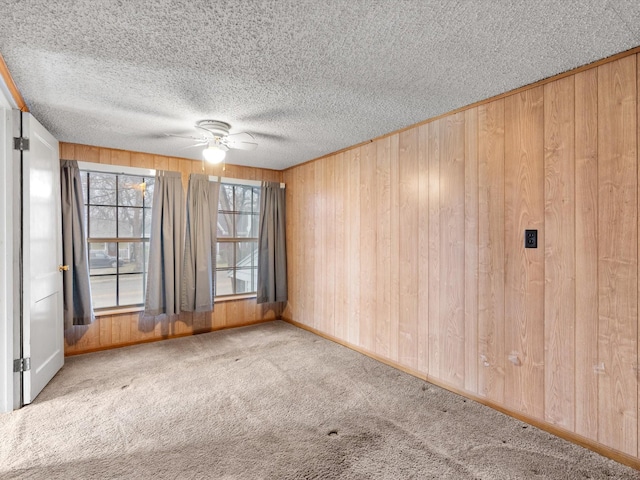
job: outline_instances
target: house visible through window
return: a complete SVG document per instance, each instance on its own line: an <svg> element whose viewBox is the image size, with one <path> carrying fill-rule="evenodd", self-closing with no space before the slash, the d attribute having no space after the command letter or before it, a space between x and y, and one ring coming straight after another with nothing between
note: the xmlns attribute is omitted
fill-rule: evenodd
<svg viewBox="0 0 640 480"><path fill-rule="evenodd" d="M83 171L81 173L85 203L85 212L87 216L86 229L89 254L90 277L93 305L96 310L124 307L142 306L144 302L148 257L149 236L151 224L151 210L154 182L154 177Z"/></svg>
<svg viewBox="0 0 640 480"><path fill-rule="evenodd" d="M257 292L258 227L260 203L260 187L222 183L220 190L217 235L218 235L216 277L216 296L237 295Z"/></svg>

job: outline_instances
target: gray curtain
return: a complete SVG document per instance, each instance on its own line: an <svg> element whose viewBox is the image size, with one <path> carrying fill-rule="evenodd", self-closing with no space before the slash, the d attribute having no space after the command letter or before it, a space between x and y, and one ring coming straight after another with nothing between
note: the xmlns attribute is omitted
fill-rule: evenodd
<svg viewBox="0 0 640 480"><path fill-rule="evenodd" d="M216 261L217 220L220 182L210 182L207 175L199 174L190 174L187 196L186 219L185 249L183 269L182 294L181 310L195 312L205 312L214 310L214 288Z"/></svg>
<svg viewBox="0 0 640 480"><path fill-rule="evenodd" d="M287 275L285 229L285 190L281 188L279 183L273 182L263 182L261 192L261 206L260 211L258 267L257 298L257 303L285 302L288 298L287 293Z"/></svg>
<svg viewBox="0 0 640 480"><path fill-rule="evenodd" d="M61 163L61 195L63 250L63 264L69 266L68 270L63 272L63 294L64 324L65 330L74 325L89 325L95 318L92 304L89 271L88 255L84 223L85 219L83 193L80 173L76 161L64 160Z"/></svg>
<svg viewBox="0 0 640 480"><path fill-rule="evenodd" d="M155 316L163 314L180 314L180 299L181 271L184 233L183 190L180 172L156 171L150 238L147 285L145 300L145 315Z"/></svg>

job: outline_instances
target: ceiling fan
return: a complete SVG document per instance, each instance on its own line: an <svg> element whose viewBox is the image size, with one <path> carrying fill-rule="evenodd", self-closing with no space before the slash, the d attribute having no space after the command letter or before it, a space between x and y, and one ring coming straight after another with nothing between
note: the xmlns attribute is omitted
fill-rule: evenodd
<svg viewBox="0 0 640 480"><path fill-rule="evenodd" d="M207 162L215 164L222 162L226 156L226 152L231 149L248 150L248 151L255 150L258 145L252 135L246 132L230 134L229 131L231 127L228 123L220 121L207 119L196 122L195 127L203 131L202 136L187 136L171 134L164 135L172 137L186 138L199 141L190 147L207 146L203 151L203 157Z"/></svg>

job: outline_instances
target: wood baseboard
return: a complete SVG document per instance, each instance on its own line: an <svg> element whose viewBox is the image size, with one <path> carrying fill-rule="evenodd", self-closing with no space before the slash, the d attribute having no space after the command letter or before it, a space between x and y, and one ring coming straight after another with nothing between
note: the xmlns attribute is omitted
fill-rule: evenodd
<svg viewBox="0 0 640 480"><path fill-rule="evenodd" d="M581 446L630 467L640 471L640 459L601 444L593 440L557 426L509 409L501 405L470 392L458 388L438 379L406 367L360 347L288 318L282 317L283 321L346 347L432 384L486 406L561 438Z"/></svg>
<svg viewBox="0 0 640 480"><path fill-rule="evenodd" d="M65 352L64 356L68 357L90 353L115 349L125 347L149 343L152 343L166 340L191 336L234 328L239 328L274 321L277 319L266 319L262 320L251 321L232 325L184 333L175 334L121 343L98 347L90 348L79 351Z"/></svg>

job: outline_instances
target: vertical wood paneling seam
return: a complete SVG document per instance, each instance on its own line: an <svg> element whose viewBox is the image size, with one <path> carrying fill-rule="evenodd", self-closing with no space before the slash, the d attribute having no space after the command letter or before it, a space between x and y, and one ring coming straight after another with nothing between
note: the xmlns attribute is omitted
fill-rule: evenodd
<svg viewBox="0 0 640 480"><path fill-rule="evenodd" d="M638 330L636 326L636 343L635 341L636 352L636 363L635 368L636 382L637 386L636 391L639 391L638 380L638 341L637 343L638 335ZM636 113L636 120L637 122L638 102L638 77L637 54L634 59L636 64L635 66L636 82L636 103L635 107ZM640 262L638 262L638 245L640 242L636 242L636 260L637 264L636 273L636 296L638 293L638 285L640 285L638 281L638 272L640 268ZM635 178L638 179L638 164L637 160L638 156L638 146L637 142L638 134L638 125L636 122L636 147ZM639 182L636 180L636 204L640 206L640 197L638 194ZM636 425L640 425L640 415L638 415L638 398L636 398L636 414L637 418ZM637 209L636 214L636 225L640 224L639 219L639 212ZM638 312L639 310L636 305L636 325L638 322ZM636 437L638 437L640 433L636 432ZM640 449L640 442L638 442L638 449Z"/></svg>
<svg viewBox="0 0 640 480"><path fill-rule="evenodd" d="M479 155L480 131L479 116L475 123L476 147L476 167L477 171L476 175L477 181L476 190L476 194L478 197L476 203L476 216L477 220L476 231L476 245L477 249L476 256L476 311L476 358L475 360L477 365L476 370L476 393L479 393L479 360L478 353L480 348L479 341L479 317L478 298L480 290L480 235L480 201L479 197L480 193L480 159ZM479 108L477 111L477 115L479 115Z"/></svg>
<svg viewBox="0 0 640 480"><path fill-rule="evenodd" d="M425 184L427 188L425 193L426 205L424 206L426 213L426 222L427 226L426 243L425 247L427 263L426 267L427 289L427 306L423 320L426 324L427 336L422 340L425 342L426 358L424 369L426 374L428 375L430 366L429 358L430 354L429 347L429 337L430 333L429 324L429 305L428 301L429 279L429 267L431 260L429 245L429 231L430 227L429 220L429 203L430 187L429 183L430 179L429 148L429 129L428 124L425 127L425 136L427 140L427 145L424 152L427 171Z"/></svg>
<svg viewBox="0 0 640 480"><path fill-rule="evenodd" d="M573 171L572 173L574 181L573 200L572 204L573 212L573 229L574 233L573 246L573 270L574 286L573 309L574 315L573 336L573 412L572 431L577 432L576 411L577 400L576 391L577 380L576 371L576 362L577 340L576 336L577 328L576 321L577 323L577 285L574 283L577 276L577 265L576 238L578 233L577 224L577 210L576 206L577 196L577 188L576 181L577 175L576 136L576 98L575 75L571 77L573 82Z"/></svg>
<svg viewBox="0 0 640 480"><path fill-rule="evenodd" d="M466 169L465 167L468 160L466 157L467 151L467 122L466 115L462 116L464 122L463 127L462 140L463 138L462 157L462 169L463 173L462 182L462 192L463 228L462 232L463 236L463 245L466 238L466 233L467 223L465 218L466 208L466 201L467 187L465 175ZM464 346L466 342L466 337L468 333L466 330L466 321L465 317L466 307L466 298L467 292L466 288L467 262L466 248L463 247L462 263L463 267L461 304L462 310L462 345ZM467 374L467 365L465 359L465 355L463 354L462 376L461 383L463 389L466 383L465 379Z"/></svg>
<svg viewBox="0 0 640 480"><path fill-rule="evenodd" d="M478 138L478 130L479 126L478 119L478 111L476 108L475 113L474 130L470 134L476 137L474 142L475 152L474 164L475 174L475 184L472 190L472 194L475 190L475 209L474 214L476 219L474 244L475 252L475 265L472 265L472 270L475 287L473 294L475 295L475 303L474 316L473 320L475 323L473 343L475 344L474 351L474 357L473 361L476 365L473 371L475 374L472 384L475 385L474 393L478 394L478 372L477 363L479 347L478 322L478 305L479 277L478 273L479 251L479 165ZM466 132L468 127L465 116L465 141L467 137ZM465 331L465 337L469 333ZM467 226L467 222L465 222L465 229ZM465 290L465 297L468 293ZM467 268L465 262L465 269Z"/></svg>
<svg viewBox="0 0 640 480"><path fill-rule="evenodd" d="M475 362L477 362L478 340L477 317L478 319L477 304L478 279L477 274L477 254L476 252L476 264L467 266L465 254L465 279L468 274L467 269L469 266L474 277L475 287L476 305L474 319L476 326L474 330L475 339L473 337ZM477 203L478 195L478 190L477 186L478 182L478 160L477 117L477 108L476 111L476 122L474 122L475 131L471 132L472 135L476 135L475 143L475 158L474 162L476 185L474 186L475 190L476 202L474 216L478 219L478 207ZM477 252L478 246L478 229L476 220L475 236L474 241L474 247ZM478 379L477 367L472 371L475 371L475 377L473 381L476 393L478 389L477 386ZM466 116L465 117L465 142L467 142L467 136L469 127ZM467 296L469 293L466 289L466 280L465 282L464 299L466 309ZM470 161L466 157L467 147L465 143L465 162ZM465 200L467 197L467 184L465 180ZM466 242L466 233L467 223L465 220L465 230L464 237ZM465 343L466 337L470 333L465 330ZM466 366L465 366L465 379L467 375ZM474 189L470 189L472 194Z"/></svg>
<svg viewBox="0 0 640 480"><path fill-rule="evenodd" d="M431 271L433 260L431 253L431 237L432 233L431 216L432 186L431 182L432 178L431 149L432 147L431 126L430 122L427 126L427 131L428 145L426 155L427 155L428 175L427 179L428 185L427 200L426 204L428 229L427 238L428 259L427 276L429 287L427 291L427 305L426 320L428 324L427 349L427 370L428 374L433 374L431 369L433 368L431 360L432 352L432 345L431 338L433 335L431 313L432 309L431 300L432 296L431 291L432 287L431 282Z"/></svg>
<svg viewBox="0 0 640 480"><path fill-rule="evenodd" d="M504 98L502 107L503 119L503 129L502 156L503 160L502 183L502 208L504 219L502 226L503 237L502 266L502 288L503 292L502 305L502 323L501 327L502 331L502 348L504 375L502 393L502 403L506 405L507 377L507 326L506 313L507 309L506 305L508 300L507 289L507 216L507 190L506 186L507 170L507 143L507 118L506 113L509 96Z"/></svg>
<svg viewBox="0 0 640 480"><path fill-rule="evenodd" d="M429 123L428 131L428 169L429 175L428 208L428 237L429 259L428 270L429 286L427 304L428 302L428 335L429 343L428 352L429 358L428 362L429 374L436 378L441 378L440 343L440 336L441 326L440 322L439 279L439 274L441 266L441 257L439 248L440 225L438 212L440 208L440 180L441 176L440 161L441 140L439 132L439 121ZM438 198L434 197L437 192Z"/></svg>
<svg viewBox="0 0 640 480"><path fill-rule="evenodd" d="M636 237L640 239L640 179L638 169L638 163L640 147L640 103L638 95L640 95L640 70L638 64L638 58L640 57L637 53L635 56L636 66L635 70L636 76L636 104L635 108L636 112L636 160L635 164L636 168L636 198L638 207L636 218L638 232ZM636 404L637 424L637 447L636 454L640 457L640 351L639 347L640 339L640 308L636 309L636 348L635 373L637 381ZM640 297L640 240L636 245L636 259L638 263L636 268L637 284L637 298Z"/></svg>
<svg viewBox="0 0 640 480"><path fill-rule="evenodd" d="M467 292L466 288L468 275L471 273L467 270L467 247L468 249L467 240L468 223L467 212L467 167L469 160L467 157L468 148L467 137L469 130L469 125L467 112L465 112L464 119L464 129L463 136L465 145L463 151L463 165L464 177L463 175L464 191L463 195L464 201L463 209L464 211L463 220L464 218L463 239L464 250L463 261L463 299L462 303L463 313L464 333L463 344L466 348L469 333L466 328L468 320L467 301ZM467 390L468 379L467 376L470 372L467 371L467 358L465 352L465 361L462 386L464 390ZM477 352L477 333L473 340L476 345L475 349ZM477 385L477 375L474 383ZM477 312L475 317L477 321Z"/></svg>
<svg viewBox="0 0 640 480"><path fill-rule="evenodd" d="M546 97L543 89L542 98L542 173L540 180L541 182L542 201L543 253L541 265L542 271L542 288L541 297L543 302L542 309L543 316L542 323L542 348L543 346L542 356L544 364L542 375L542 390L543 394L541 395L542 405L541 411L544 420L547 407L546 390L547 386L545 369L549 367L545 363L546 358L545 351L546 350L545 327L546 320L545 316L546 310L546 292L547 288L546 281L546 256L545 247L547 235L546 234L546 221L545 204L547 195L545 178L546 156L546 117L544 113L545 107Z"/></svg>
<svg viewBox="0 0 640 480"><path fill-rule="evenodd" d="M638 294L640 282L638 280L638 272L640 269L640 264L638 255L638 251L640 242L636 242L636 337L635 341L636 353L636 363L635 367L636 385L636 391L638 391L640 387L638 385L639 372L638 368L638 330L637 326L638 322L638 313L640 309L638 309ZM636 142L635 148L636 152L635 172L636 184L636 206L640 205L640 196L638 196L638 190L640 187L638 180L638 164L637 160L638 156L638 145L637 141L638 135L638 124L636 123ZM637 123L638 101L638 74L637 55L634 56L635 69L636 97L635 96L636 103L635 107L636 113L636 121ZM638 404L638 396L636 399L636 430L640 424L640 418ZM640 209L636 211L636 225L640 224L639 220L640 216ZM636 434L636 438L640 437L640 433L637 429ZM637 449L640 449L640 442L637 442Z"/></svg>
<svg viewBox="0 0 640 480"><path fill-rule="evenodd" d="M475 214L476 218L475 235L475 244L476 252L474 269L475 279L475 293L476 298L475 302L475 321L476 325L475 330L475 360L476 365L475 372L475 393L479 394L479 373L478 366L479 338L479 319L478 298L480 289L479 280L479 266L480 230L479 226L480 218L480 213L479 200L480 190L479 186L480 182L479 171L480 160L479 155L479 110L476 108L475 132L472 133L475 135L475 167L476 171L475 174L476 182L475 189L476 197Z"/></svg>
<svg viewBox="0 0 640 480"><path fill-rule="evenodd" d="M390 161L390 251L390 302L391 320L389 334L389 356L392 360L399 361L399 357L398 340L400 307L399 306L399 278L400 274L399 267L399 257L400 253L399 240L399 135L392 135L390 139L389 155Z"/></svg>
<svg viewBox="0 0 640 480"><path fill-rule="evenodd" d="M595 190L596 200L594 204L596 210L595 215L595 235L598 240L600 233L600 224L599 220L600 212L599 168L600 164L600 157L599 153L600 149L598 132L600 128L599 106L600 104L599 71L598 67L595 69L596 83L595 115L596 121L596 127L594 132L595 140L595 155L596 183ZM599 243L596 239L596 259L595 265L597 294L596 297L596 325L595 346L596 360L600 359L599 339L600 331L600 323L599 319L600 305L599 285L600 271L600 264L599 260L600 254ZM596 440L597 442L600 436L599 421L600 412L599 407L600 375L595 375L596 395L595 411L597 416L596 421Z"/></svg>
<svg viewBox="0 0 640 480"><path fill-rule="evenodd" d="M334 175L332 179L332 194L333 198L332 203L332 211L333 215L332 222L332 228L334 252L336 251L335 247L337 234L337 220L338 216L336 207L338 194L337 188L338 186L335 171L337 171L338 157L336 156L333 163L334 169ZM336 309L336 291L334 278L330 280L333 289L332 300L332 322L331 331L335 336L336 329L335 325L337 316ZM332 254L333 269L332 270L335 277L336 272L336 256Z"/></svg>
<svg viewBox="0 0 640 480"><path fill-rule="evenodd" d="M442 151L443 139L440 130L439 121L438 123L437 129L438 133L437 163L438 167L438 196L437 200L438 212L439 212L442 206L441 192L442 192L441 184L442 174ZM441 315L440 286L436 300L438 307L438 316L437 323L439 332L438 335L438 348L437 352L438 358L438 378L442 379L443 375L442 374L443 365L442 356L442 341L441 332L442 330ZM438 255L438 276L435 280L439 282L442 268L442 252L440 246L440 238L442 234L442 224L439 213L437 216L438 226L438 237L437 241Z"/></svg>
<svg viewBox="0 0 640 480"><path fill-rule="evenodd" d="M598 130L600 129L600 116L599 107L600 103L599 74L599 69L596 68L596 102L595 106L596 112L595 119L596 117L595 140L595 151L596 159L595 163L596 173L596 184L595 189L596 193L595 210L596 208L595 227L596 239L600 236L600 224L599 220L600 212L600 192L599 188L600 162L600 150ZM600 331L599 315L600 309L599 281L600 275L600 264L599 259L600 255L599 242L596 240L596 263L595 267L596 273L596 309L596 340L595 344L596 354L596 360L600 359L599 339ZM600 414L599 407L600 375L596 375L596 400L595 409L597 417L596 420L596 440L597 442L600 436L599 421Z"/></svg>
<svg viewBox="0 0 640 480"><path fill-rule="evenodd" d="M504 219L502 227L502 242L505 247L503 248L502 263L502 272L503 270L502 281L503 296L501 304L502 316L503 321L501 325L502 335L502 345L503 349L506 349L506 322L505 318L506 310L506 268L507 264L506 259L506 242L507 238L506 231L506 161L506 102L510 96L506 96L503 100L503 106L502 110L503 114L503 144L502 148L503 168L503 174L501 179L498 180L502 182L502 208ZM505 367L502 404L505 403L504 395L506 384L506 369Z"/></svg>
<svg viewBox="0 0 640 480"><path fill-rule="evenodd" d="M414 193L415 210L414 215L415 225L415 235L414 244L417 252L420 247L420 155L420 130L417 126L415 130L414 155L414 172L415 176L414 185L415 188ZM421 349L419 344L420 340L421 323L420 312L420 290L419 286L420 274L420 270L419 253L416 256L416 266L414 271L415 275L416 285L414 293L415 295L415 306L414 310L415 318L415 369L419 371Z"/></svg>

